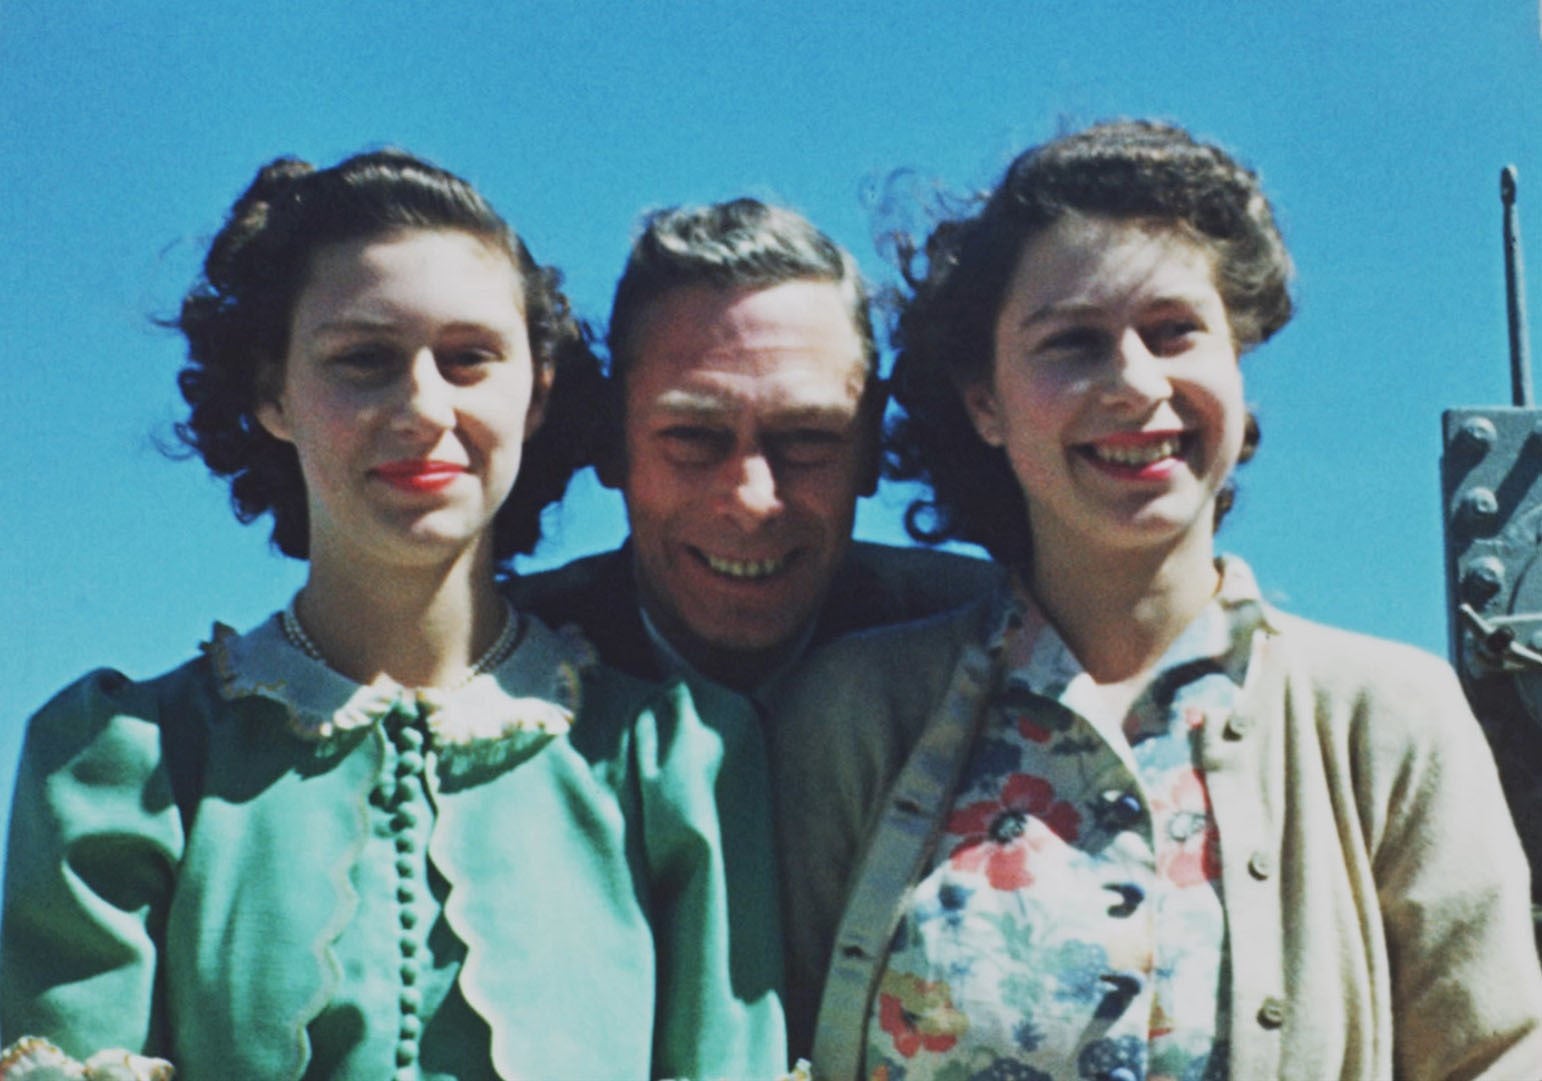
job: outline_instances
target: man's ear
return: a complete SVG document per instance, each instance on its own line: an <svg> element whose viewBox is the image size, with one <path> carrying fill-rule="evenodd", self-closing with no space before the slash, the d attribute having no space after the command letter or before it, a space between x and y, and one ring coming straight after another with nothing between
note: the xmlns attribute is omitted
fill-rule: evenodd
<svg viewBox="0 0 1542 1081"><path fill-rule="evenodd" d="M555 379L555 365L549 362L536 364L534 368L531 397L528 407L524 430L524 439L527 443L538 431L545 418Z"/></svg>
<svg viewBox="0 0 1542 1081"><path fill-rule="evenodd" d="M889 396L889 381L873 377L865 390L862 404L861 437L864 441L862 451L863 457L862 470L858 478L858 496L865 497L874 494L879 481L883 456L883 437L884 419Z"/></svg>
<svg viewBox="0 0 1542 1081"><path fill-rule="evenodd" d="M960 392L963 405L977 433L984 442L991 446L1001 448L1005 443L1004 428L994 390L988 380L978 379L962 387Z"/></svg>
<svg viewBox="0 0 1542 1081"><path fill-rule="evenodd" d="M625 477L625 422L624 391L620 382L613 374L607 374L603 381L603 389L599 396L598 420L594 428L594 444L593 463L597 477L603 486L615 490L623 490Z"/></svg>

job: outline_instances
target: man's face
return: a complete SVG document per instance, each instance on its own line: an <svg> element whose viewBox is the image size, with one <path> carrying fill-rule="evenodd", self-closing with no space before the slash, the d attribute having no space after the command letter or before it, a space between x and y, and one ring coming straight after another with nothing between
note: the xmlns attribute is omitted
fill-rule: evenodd
<svg viewBox="0 0 1542 1081"><path fill-rule="evenodd" d="M631 344L633 361L625 379L624 490L644 607L659 629L688 660L714 677L770 658L795 640L814 617L850 541L856 498L872 488L875 450L861 400L867 363L841 287L829 282L797 281L762 289L681 288L666 294L642 317Z"/></svg>

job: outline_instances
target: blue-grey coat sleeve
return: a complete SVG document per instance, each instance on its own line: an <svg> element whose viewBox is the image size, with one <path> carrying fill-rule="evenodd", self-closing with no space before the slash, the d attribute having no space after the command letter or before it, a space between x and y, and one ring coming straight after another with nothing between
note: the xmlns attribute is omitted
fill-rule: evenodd
<svg viewBox="0 0 1542 1081"><path fill-rule="evenodd" d="M131 683L119 673L100 669L64 690L29 721L18 770L10 823L3 909L0 913L0 1045L25 1035L42 1035L81 1060L106 1047L160 1054L165 1017L158 989L158 940L165 922L184 841L182 824L162 757L153 685Z"/></svg>

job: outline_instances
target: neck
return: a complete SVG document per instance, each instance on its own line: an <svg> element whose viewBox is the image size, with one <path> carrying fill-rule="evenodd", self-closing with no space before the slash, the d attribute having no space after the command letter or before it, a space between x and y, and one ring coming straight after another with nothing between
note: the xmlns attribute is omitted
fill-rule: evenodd
<svg viewBox="0 0 1542 1081"><path fill-rule="evenodd" d="M1159 551L1098 551L1087 545L1036 545L1029 584L1035 599L1088 673L1100 684L1136 684L1153 668L1172 643L1213 597L1218 585L1211 534L1206 532Z"/></svg>
<svg viewBox="0 0 1542 1081"><path fill-rule="evenodd" d="M325 553L313 553L310 573L295 606L301 622L328 665L357 682L369 685L383 675L407 687L445 687L460 683L503 628L507 607L495 588L490 558L459 560L443 566L375 568L326 558Z"/></svg>

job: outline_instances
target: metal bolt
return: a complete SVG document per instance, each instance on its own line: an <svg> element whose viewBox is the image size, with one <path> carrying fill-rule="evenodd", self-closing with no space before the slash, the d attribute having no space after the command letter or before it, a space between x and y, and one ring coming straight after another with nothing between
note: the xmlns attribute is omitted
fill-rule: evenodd
<svg viewBox="0 0 1542 1081"><path fill-rule="evenodd" d="M1461 512L1469 523L1475 526L1485 526L1493 523L1498 516L1499 508L1497 497L1493 491L1484 487L1475 487L1466 492L1461 498Z"/></svg>
<svg viewBox="0 0 1542 1081"><path fill-rule="evenodd" d="M1464 422L1458 432L1458 439L1465 448L1476 453L1486 453L1493 445L1497 438L1497 432L1493 423L1485 417L1472 417Z"/></svg>
<svg viewBox="0 0 1542 1081"><path fill-rule="evenodd" d="M1506 577L1504 564L1496 558L1490 556L1480 558L1469 564L1462 576L1462 587L1464 595L1472 604L1481 605L1493 598L1504 586Z"/></svg>

